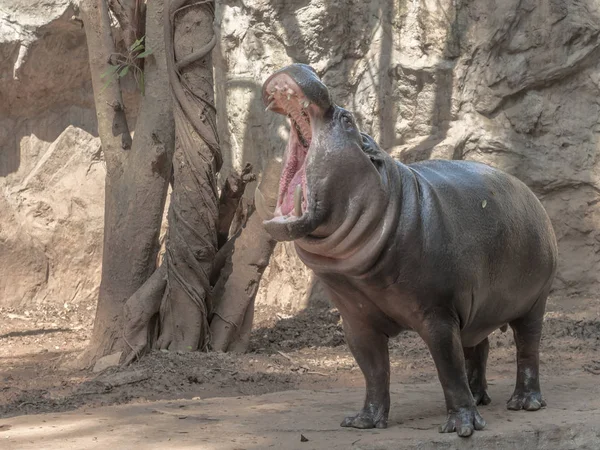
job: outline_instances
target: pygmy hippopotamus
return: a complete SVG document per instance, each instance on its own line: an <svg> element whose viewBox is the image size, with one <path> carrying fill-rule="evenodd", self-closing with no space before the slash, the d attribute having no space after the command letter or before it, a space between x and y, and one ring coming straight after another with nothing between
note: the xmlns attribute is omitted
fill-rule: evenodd
<svg viewBox="0 0 600 450"><path fill-rule="evenodd" d="M386 428L390 406L388 339L403 330L415 330L424 340L433 358L444 393L448 416L440 431L469 436L486 425L476 406L489 403L486 379L489 333L510 324L514 334L517 351L516 389L506 405L512 410L538 410L545 405L539 385L539 346L545 305L557 268L557 245L551 222L539 200L525 184L509 174L480 163L454 160L431 160L405 165L389 157L370 136L360 132L352 113L334 104L329 91L311 67L297 63L279 70L264 82L262 94L267 109L289 117L291 124L275 212L269 211L259 190L256 194L256 206L267 231L278 241L294 241L298 256L321 280L342 317L346 340L366 380L366 399L361 410L341 423L342 427Z"/></svg>

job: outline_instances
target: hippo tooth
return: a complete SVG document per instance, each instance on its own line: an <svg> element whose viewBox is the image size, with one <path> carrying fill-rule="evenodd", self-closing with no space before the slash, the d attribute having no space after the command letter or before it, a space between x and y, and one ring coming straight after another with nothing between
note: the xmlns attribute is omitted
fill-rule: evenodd
<svg viewBox="0 0 600 450"><path fill-rule="evenodd" d="M264 221L273 219L274 216L272 212L269 211L267 205L266 207L266 202L263 195L257 185L255 192L255 204L256 210L260 218Z"/></svg>
<svg viewBox="0 0 600 450"><path fill-rule="evenodd" d="M298 218L302 216L302 208L301 204L302 192L302 188L300 184L298 184L295 189L294 194L294 210L295 214Z"/></svg>
<svg viewBox="0 0 600 450"><path fill-rule="evenodd" d="M276 102L275 100L272 100L265 109L265 111L271 110L274 106L275 106Z"/></svg>
<svg viewBox="0 0 600 450"><path fill-rule="evenodd" d="M310 101L307 99L305 99L302 105L305 109L309 107L310 105Z"/></svg>

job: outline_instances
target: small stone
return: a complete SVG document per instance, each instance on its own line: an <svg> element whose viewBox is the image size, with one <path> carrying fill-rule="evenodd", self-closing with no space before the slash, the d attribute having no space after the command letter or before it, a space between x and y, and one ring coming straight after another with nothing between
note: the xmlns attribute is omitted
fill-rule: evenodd
<svg viewBox="0 0 600 450"><path fill-rule="evenodd" d="M105 356L97 360L94 366L93 371L95 373L101 372L110 367L117 366L119 365L120 357L121 359L122 352L118 352L113 354Z"/></svg>
<svg viewBox="0 0 600 450"><path fill-rule="evenodd" d="M302 442L307 442L310 440L308 439L303 435L301 433L300 440Z"/></svg>

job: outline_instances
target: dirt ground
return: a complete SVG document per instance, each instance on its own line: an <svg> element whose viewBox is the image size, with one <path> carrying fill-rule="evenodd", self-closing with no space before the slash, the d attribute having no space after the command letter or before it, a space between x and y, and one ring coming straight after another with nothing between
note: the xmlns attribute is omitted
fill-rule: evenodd
<svg viewBox="0 0 600 450"><path fill-rule="evenodd" d="M363 378L344 341L339 314L327 304L318 302L294 317L271 311L258 311L249 354L245 355L155 352L129 367L107 369L99 374L73 369L73 362L85 347L92 327L93 307L84 305L55 308L45 306L24 311L0 309L0 418L110 405L160 400L235 397L301 389L321 390L363 386ZM564 379L565 384L577 383L578 375L600 375L600 305L597 298L550 298L546 315L541 356L541 378ZM392 382L398 384L433 383L437 380L433 363L422 341L414 333L403 333L391 341ZM515 354L511 332L504 333L497 331L491 337L489 370L491 377L513 378L515 371Z"/></svg>

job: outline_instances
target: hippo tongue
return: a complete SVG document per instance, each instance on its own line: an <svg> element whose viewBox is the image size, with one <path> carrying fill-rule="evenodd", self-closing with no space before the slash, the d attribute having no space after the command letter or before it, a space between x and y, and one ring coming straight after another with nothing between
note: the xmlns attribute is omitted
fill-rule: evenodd
<svg viewBox="0 0 600 450"><path fill-rule="evenodd" d="M283 215L287 215L291 214L294 209L294 193L296 189L296 186L300 185L302 187L303 176L304 172L304 167L300 167L302 168L296 172L294 176L290 182L284 195L281 204L281 212Z"/></svg>

